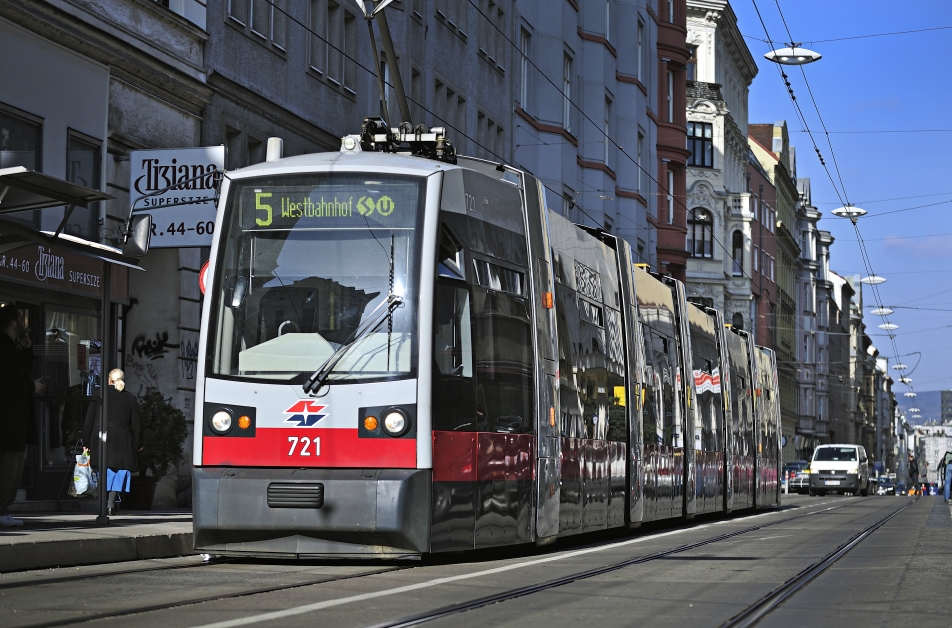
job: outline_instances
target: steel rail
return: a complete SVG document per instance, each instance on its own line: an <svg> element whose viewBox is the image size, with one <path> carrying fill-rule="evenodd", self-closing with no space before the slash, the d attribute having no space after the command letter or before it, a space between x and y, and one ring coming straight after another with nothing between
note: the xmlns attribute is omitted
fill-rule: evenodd
<svg viewBox="0 0 952 628"><path fill-rule="evenodd" d="M171 570L176 569L188 569L197 567L208 566L239 560L234 558L215 558L187 564L160 565L136 567L98 573L82 574L74 574L63 576L54 576L46 578L24 579L8 582L0 582L0 591L10 589L68 582L77 582L91 579L115 576L121 576L146 572ZM100 563L89 565L80 565L76 567L101 567L109 563ZM18 572L10 572L6 575L13 575ZM149 559L153 560L163 560L161 559Z"/></svg>
<svg viewBox="0 0 952 628"><path fill-rule="evenodd" d="M217 594L174 601L92 614L22 625L20 628L49 628L58 626L75 625L103 619L108 619L155 611L164 610L208 602L287 590L320 584L345 580L407 569L410 567L392 567L363 573L337 577L326 577L297 583L247 589L230 593Z"/></svg>
<svg viewBox="0 0 952 628"><path fill-rule="evenodd" d="M419 625L434 620L533 594L623 569L630 566L642 564L746 534L776 525L788 523L795 520L843 507L844 504L746 528L700 541L655 553L626 560L547 581L451 605L390 621L374 624L367 628L406 628Z"/></svg>
<svg viewBox="0 0 952 628"><path fill-rule="evenodd" d="M898 515L915 502L916 498L895 511L864 529L819 561L808 567L779 587L775 589L747 608L723 623L719 628L748 628L760 622L763 618L801 590L891 519Z"/></svg>

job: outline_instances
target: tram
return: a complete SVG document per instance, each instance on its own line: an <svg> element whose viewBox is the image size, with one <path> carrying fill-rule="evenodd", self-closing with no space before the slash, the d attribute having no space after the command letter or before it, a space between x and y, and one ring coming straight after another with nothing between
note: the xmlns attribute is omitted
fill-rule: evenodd
<svg viewBox="0 0 952 628"><path fill-rule="evenodd" d="M776 360L773 351L755 345L749 334L725 325L721 312L688 302L683 283L635 265L628 243L600 230L574 224L547 208L541 183L531 175L505 165L454 154L441 129L387 129L368 118L361 135L344 137L341 151L276 159L228 173L223 183L203 308L196 394L193 501L195 550L218 555L289 557L417 558L424 554L529 543L546 544L568 535L779 504L780 422Z"/></svg>

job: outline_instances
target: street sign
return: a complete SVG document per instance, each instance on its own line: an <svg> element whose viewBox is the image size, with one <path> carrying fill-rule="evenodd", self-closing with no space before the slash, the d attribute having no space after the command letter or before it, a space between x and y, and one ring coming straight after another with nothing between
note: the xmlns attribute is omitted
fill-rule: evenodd
<svg viewBox="0 0 952 628"><path fill-rule="evenodd" d="M225 146L133 151L130 158L130 192L133 213L149 213L152 217L152 229L151 248L210 247L216 226L215 183L215 171L224 169Z"/></svg>

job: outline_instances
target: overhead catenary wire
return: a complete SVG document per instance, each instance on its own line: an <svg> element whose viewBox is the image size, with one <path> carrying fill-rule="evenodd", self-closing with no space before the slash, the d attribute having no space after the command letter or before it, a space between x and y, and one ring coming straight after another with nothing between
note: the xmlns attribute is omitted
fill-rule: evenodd
<svg viewBox="0 0 952 628"><path fill-rule="evenodd" d="M787 89L794 107L804 126L814 146L821 164L828 176L837 196L846 207L850 205L840 170L836 161L831 139L828 132L826 138L830 149L840 186L838 188L829 169L818 148L812 132L806 123L805 118L793 92L792 87L785 72L778 67L779 72ZM869 276L874 275L869 253L861 234L856 219L852 221L864 266ZM818 105L807 80L804 68L801 65L801 72L822 127L826 130ZM756 1L752 0L753 5L763 28L768 43L772 49L776 49ZM877 305L881 307L883 302L877 285L871 283L871 292ZM779 1L775 0L778 11L793 45L793 38L786 23ZM889 339L894 355L899 355L898 347L895 334L889 334ZM888 315L880 315L885 325L889 323ZM912 386L907 384L911 391Z"/></svg>

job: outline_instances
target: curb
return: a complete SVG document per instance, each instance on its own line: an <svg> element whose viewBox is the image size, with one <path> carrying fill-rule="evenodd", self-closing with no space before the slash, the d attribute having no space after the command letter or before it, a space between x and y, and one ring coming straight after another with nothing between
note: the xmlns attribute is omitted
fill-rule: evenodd
<svg viewBox="0 0 952 628"><path fill-rule="evenodd" d="M131 537L25 542L4 545L0 545L0 573L58 567L67 567L139 560L176 557L196 554L193 548L192 532L159 535L146 535Z"/></svg>

